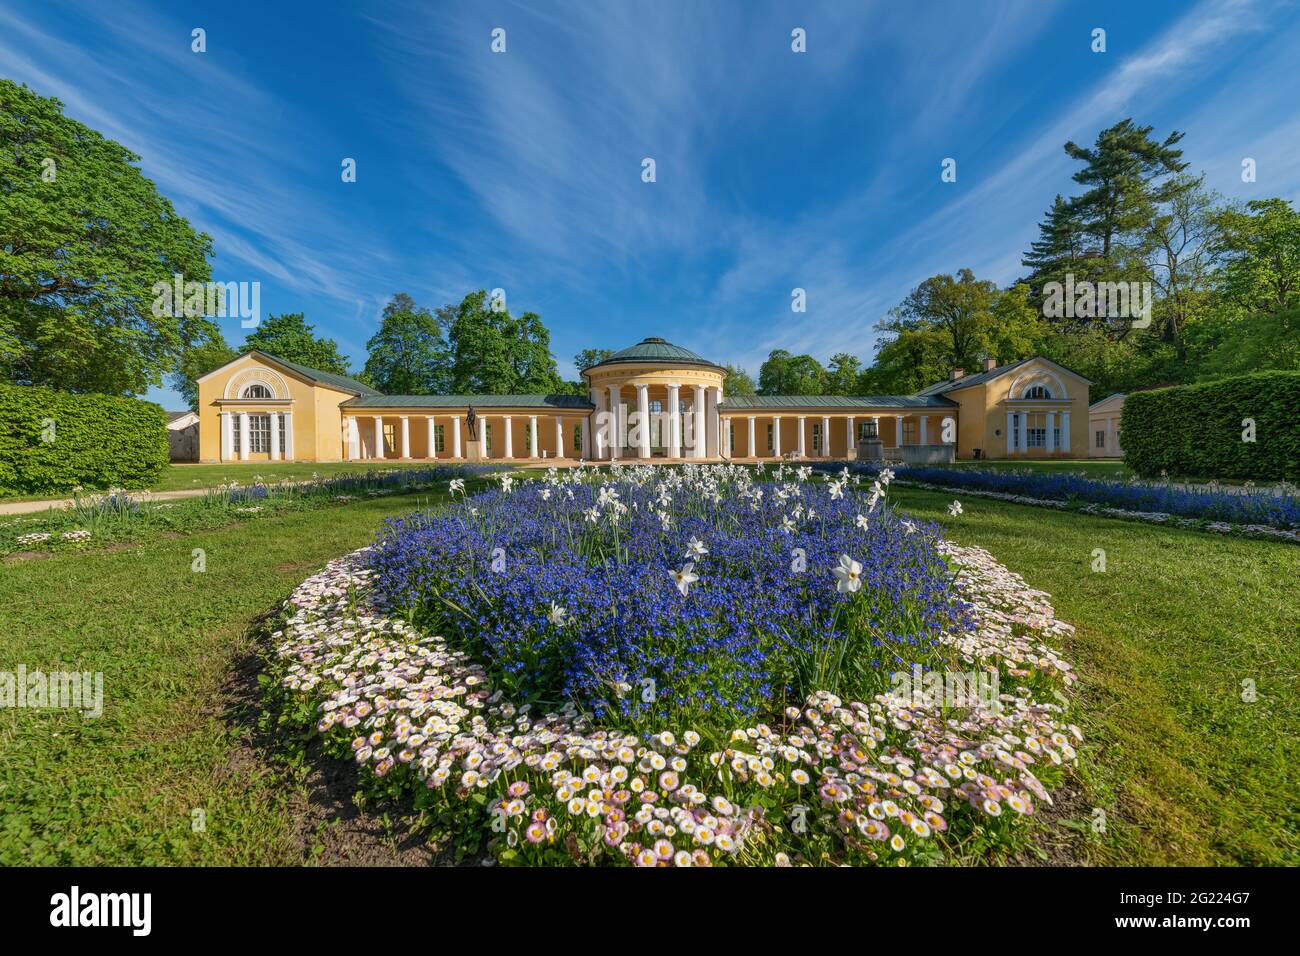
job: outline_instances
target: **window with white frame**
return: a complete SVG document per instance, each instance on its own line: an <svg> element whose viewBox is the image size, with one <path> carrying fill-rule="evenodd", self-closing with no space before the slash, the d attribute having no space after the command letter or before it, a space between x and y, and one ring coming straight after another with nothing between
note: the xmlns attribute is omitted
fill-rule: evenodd
<svg viewBox="0 0 1300 956"><path fill-rule="evenodd" d="M434 447L435 454L440 454L444 452L445 445L444 430L445 426L441 424L435 424L434 437L435 449Z"/></svg>
<svg viewBox="0 0 1300 956"><path fill-rule="evenodd" d="M1034 385L1026 388L1022 396L1025 399L1050 399L1052 396L1047 388L1041 385Z"/></svg>
<svg viewBox="0 0 1300 956"><path fill-rule="evenodd" d="M249 448L250 453L269 453L271 449L270 444L270 414L251 414L247 416L248 422ZM239 417L233 419L232 436L232 453L239 454L242 449L242 430ZM285 437L285 416L281 414L278 418L279 446L282 451L286 448Z"/></svg>
<svg viewBox="0 0 1300 956"><path fill-rule="evenodd" d="M1018 449L1020 445L1021 416L1015 413L1012 418L1011 442L1012 448Z"/></svg>
<svg viewBox="0 0 1300 956"><path fill-rule="evenodd" d="M815 454L821 454L822 450L823 434L822 423L814 421L812 424L812 446Z"/></svg>
<svg viewBox="0 0 1300 956"><path fill-rule="evenodd" d="M1105 436L1106 434L1104 429L1100 429L1095 431L1095 447L1099 449L1105 449Z"/></svg>
<svg viewBox="0 0 1300 956"><path fill-rule="evenodd" d="M241 397L245 399L269 399L273 397L271 390L266 385L259 383L254 383L245 387L242 392Z"/></svg>
<svg viewBox="0 0 1300 956"><path fill-rule="evenodd" d="M769 453L774 450L774 428L772 423L768 423L766 427L766 446Z"/></svg>

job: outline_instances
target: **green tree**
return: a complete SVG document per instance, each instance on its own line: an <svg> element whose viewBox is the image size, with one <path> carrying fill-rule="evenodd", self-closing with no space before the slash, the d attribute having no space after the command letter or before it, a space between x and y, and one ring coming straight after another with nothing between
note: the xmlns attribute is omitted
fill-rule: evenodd
<svg viewBox="0 0 1300 956"><path fill-rule="evenodd" d="M444 310L449 320L448 340L451 353L452 391L462 394L562 393L568 386L560 379L554 358L550 351L549 331L536 313L527 312L515 320L505 308L493 309L484 289L467 295L459 305Z"/></svg>
<svg viewBox="0 0 1300 956"><path fill-rule="evenodd" d="M180 273L188 282L210 280L211 239L195 230L139 171L137 154L63 114L63 104L9 80L0 80L0 361L9 380L75 392L138 393L161 382L189 346L204 339L204 318L155 309L154 285Z"/></svg>
<svg viewBox="0 0 1300 956"><path fill-rule="evenodd" d="M1185 358L1184 329L1212 304L1212 284L1219 231L1216 196L1203 187L1203 178L1181 175L1171 179L1167 201L1157 213L1150 226L1150 262L1151 280L1160 301L1154 310L1155 328L1161 340L1172 345L1180 361Z"/></svg>
<svg viewBox="0 0 1300 956"><path fill-rule="evenodd" d="M856 392L860 395L908 395L947 377L952 366L947 335L936 328L922 327L898 331L893 336L879 341L874 362L860 376Z"/></svg>
<svg viewBox="0 0 1300 956"><path fill-rule="evenodd" d="M1068 156L1085 165L1071 177L1086 190L1068 203L1075 221L1105 263L1117 267L1110 271L1122 271L1124 244L1134 236L1142 246L1160 203L1169 201L1180 185L1170 178L1188 168L1188 163L1181 161L1182 151L1175 146L1183 137L1182 132L1172 132L1162 143L1151 138L1152 126L1136 126L1130 117L1100 132L1093 147L1082 147L1070 141L1063 147Z"/></svg>
<svg viewBox="0 0 1300 956"><path fill-rule="evenodd" d="M827 394L848 396L856 394L862 369L860 359L847 353L837 353L831 357L830 363L825 373L823 385Z"/></svg>
<svg viewBox="0 0 1300 956"><path fill-rule="evenodd" d="M574 358L575 365L580 372L592 367L606 360L614 354L614 350L589 348L581 350Z"/></svg>
<svg viewBox="0 0 1300 956"><path fill-rule="evenodd" d="M744 369L731 363L723 366L727 372L725 383L726 394L734 396L753 396L757 394L756 386L752 376Z"/></svg>
<svg viewBox="0 0 1300 956"><path fill-rule="evenodd" d="M818 361L810 355L794 355L783 349L772 350L760 367L757 392L761 395L813 395L823 393L824 370Z"/></svg>
<svg viewBox="0 0 1300 956"><path fill-rule="evenodd" d="M426 395L446 393L450 388L449 356L439 320L426 308L419 307L409 294L398 292L383 309L380 328L367 343L368 356L363 375L374 388L389 395Z"/></svg>
<svg viewBox="0 0 1300 956"><path fill-rule="evenodd" d="M1076 280L1096 280L1102 260L1088 251L1088 238L1073 206L1058 194L1053 205L1039 226L1039 238L1033 242L1021 262L1032 271L1024 281L1030 289L1034 307L1041 308L1044 298L1043 287L1050 282L1065 283L1067 275L1073 275Z"/></svg>
<svg viewBox="0 0 1300 956"><path fill-rule="evenodd" d="M1217 249L1225 260L1219 278L1221 291L1229 299L1254 312L1275 313L1290 309L1300 303L1300 215L1285 198L1250 201L1244 209L1230 208L1219 213L1215 222L1220 232Z"/></svg>
<svg viewBox="0 0 1300 956"><path fill-rule="evenodd" d="M190 410L198 411L198 394L197 379L236 358L238 354L228 345L219 329L214 325L208 336L183 352L176 367L167 377L168 384L181 395Z"/></svg>
<svg viewBox="0 0 1300 956"><path fill-rule="evenodd" d="M949 365L972 369L989 350L994 320L993 310L999 298L999 291L995 283L987 280L978 280L970 269L962 269L955 278L950 275L938 275L922 281L877 327L877 331L898 334L925 330L940 333L944 341L946 358Z"/></svg>
<svg viewBox="0 0 1300 956"><path fill-rule="evenodd" d="M313 325L306 323L304 313L287 313L279 315L270 315L245 337L244 351L255 349L318 370L347 376L352 374L347 359L339 353L337 343L332 339L315 336Z"/></svg>

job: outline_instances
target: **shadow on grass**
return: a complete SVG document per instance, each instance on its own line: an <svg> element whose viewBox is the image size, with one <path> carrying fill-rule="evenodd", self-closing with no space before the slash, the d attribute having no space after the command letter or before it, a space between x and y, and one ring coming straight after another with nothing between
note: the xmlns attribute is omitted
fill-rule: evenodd
<svg viewBox="0 0 1300 956"><path fill-rule="evenodd" d="M241 744L232 754L231 761L234 772L269 773L281 778L285 787L294 790L288 803L296 839L305 865L338 866L451 866L458 862L421 818L411 798L371 800L362 799L362 781L356 764L325 755L319 736L299 731L297 739L287 740L280 731L275 699L265 692L261 680L272 652L271 636L281 616L278 608L264 612L249 626L250 650L233 661L228 681L222 689L222 720L236 732Z"/></svg>

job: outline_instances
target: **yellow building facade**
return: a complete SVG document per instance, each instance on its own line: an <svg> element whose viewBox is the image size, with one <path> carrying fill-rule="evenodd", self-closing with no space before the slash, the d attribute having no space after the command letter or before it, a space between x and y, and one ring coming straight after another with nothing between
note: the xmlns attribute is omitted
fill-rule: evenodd
<svg viewBox="0 0 1300 956"><path fill-rule="evenodd" d="M975 375L956 368L948 379L908 396L727 396L725 368L660 338L648 338L581 372L587 395L495 395L389 396L351 379L251 351L198 379L200 460L210 462L397 460L534 461L850 459L868 438L878 435L886 458L918 464L973 458L1087 457L1088 380L1039 356L999 367L991 361ZM474 411L474 435L467 418Z"/></svg>

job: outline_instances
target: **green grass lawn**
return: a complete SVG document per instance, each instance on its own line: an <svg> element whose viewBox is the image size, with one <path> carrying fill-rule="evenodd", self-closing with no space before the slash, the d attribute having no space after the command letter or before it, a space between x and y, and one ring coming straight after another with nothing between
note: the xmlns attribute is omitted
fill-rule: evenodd
<svg viewBox="0 0 1300 956"><path fill-rule="evenodd" d="M368 543L386 516L411 510L428 496L392 496L262 519L178 538L156 540L125 550L56 555L42 560L0 564L0 669L103 671L105 714L96 720L57 710L0 710L0 864L295 864L305 858L292 807L304 797L285 773L258 760L248 744L251 731L228 716L232 670L253 651L253 623L328 560ZM206 572L191 571L194 548L206 551ZM206 812L206 832L192 832L192 810Z"/></svg>
<svg viewBox="0 0 1300 956"><path fill-rule="evenodd" d="M1300 551L1292 544L1250 540L1065 513L977 498L963 500L965 514L950 519L945 506L958 494L896 488L892 494L899 507L942 524L952 540L985 547L1032 586L1050 593L1059 616L1079 629L1066 650L1081 678L1070 713L1086 734L1087 746L1081 765L1087 792L1073 814L1085 834L1075 850L1094 863L1199 865L1300 863L1300 795L1295 768L1300 765ZM1086 825L1093 807L1101 807L1108 817L1105 835L1094 835ZM1094 549L1105 550L1106 571L1093 572ZM1243 702L1243 681L1254 681L1257 701Z"/></svg>
<svg viewBox="0 0 1300 956"><path fill-rule="evenodd" d="M0 710L0 864L295 864L311 858L310 846L329 841L303 822L306 783L253 746L254 731L231 714L233 691L255 648L255 623L325 561L367 543L384 517L416 507L416 496L393 496L280 515L132 547L0 564L0 667L103 671L106 713L92 720L68 711ZM1297 863L1296 767L1300 762L1296 636L1300 631L1300 550L1291 545L1235 539L971 498L959 519L947 517L948 495L900 488L893 495L906 509L942 523L955 540L986 547L1035 586L1050 592L1060 615L1080 628L1066 651L1083 677L1070 714L1087 734L1082 793L1043 836L1044 845L1066 844L1070 860L1122 864ZM1103 835L1069 828L1070 821L1087 822L1093 806L1105 809L1109 823ZM1090 571L1095 547L1107 551L1106 573ZM191 571L193 548L206 551L207 572ZM1256 681L1258 701L1241 701L1241 681ZM206 812L205 832L192 831L192 811Z"/></svg>

